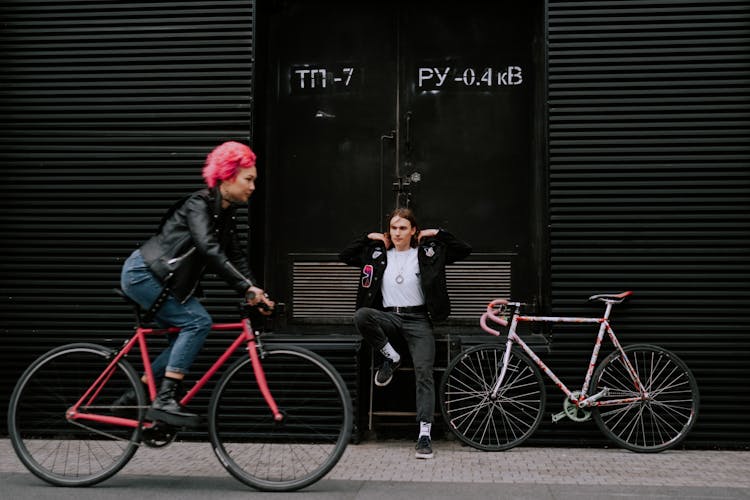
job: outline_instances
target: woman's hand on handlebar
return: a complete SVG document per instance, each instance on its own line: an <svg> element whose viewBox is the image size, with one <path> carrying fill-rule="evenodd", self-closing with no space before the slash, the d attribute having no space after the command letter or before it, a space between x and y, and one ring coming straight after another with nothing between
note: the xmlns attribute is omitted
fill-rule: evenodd
<svg viewBox="0 0 750 500"><path fill-rule="evenodd" d="M275 302L269 298L268 294L258 287L250 287L246 292L245 296L248 304L257 307L261 314L268 316L272 314L275 306Z"/></svg>

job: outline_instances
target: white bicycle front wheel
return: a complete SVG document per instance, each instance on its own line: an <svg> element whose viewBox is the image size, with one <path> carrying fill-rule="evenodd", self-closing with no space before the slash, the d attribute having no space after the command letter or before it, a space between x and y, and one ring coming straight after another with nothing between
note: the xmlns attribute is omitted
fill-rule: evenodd
<svg viewBox="0 0 750 500"><path fill-rule="evenodd" d="M508 368L503 382L496 397L491 394L502 368L504 351L504 346L484 345L471 348L457 356L449 365L441 382L440 399L442 414L450 430L463 442L477 449L488 451L502 451L518 446L531 436L539 426L544 412L546 392L541 373L538 368L526 355L515 349L511 350Z"/></svg>

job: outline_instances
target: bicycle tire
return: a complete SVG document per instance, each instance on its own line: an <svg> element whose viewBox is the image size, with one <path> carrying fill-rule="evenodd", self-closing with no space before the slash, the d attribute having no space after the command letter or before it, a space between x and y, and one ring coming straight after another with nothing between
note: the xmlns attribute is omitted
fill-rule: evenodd
<svg viewBox="0 0 750 500"><path fill-rule="evenodd" d="M503 451L520 445L534 433L541 422L544 412L546 393L545 385L538 367L524 354L515 348L511 349L509 363L504 382L499 391L497 399L492 400L491 391L501 371L505 345L481 345L473 347L458 355L449 363L440 385L440 402L442 414L447 426L459 440L477 449L487 451Z"/></svg>
<svg viewBox="0 0 750 500"><path fill-rule="evenodd" d="M661 347L650 345L634 345L623 348L649 395L648 400L613 406L594 406L592 410L594 419L602 432L612 441L624 448L637 452L660 452L677 446L687 435L697 419L699 406L699 392L695 378L684 362L673 353ZM608 399L618 399L641 396L622 361L622 354L617 351L609 355L597 368L593 376L591 394L596 394L606 389L609 394L597 401L606 404Z"/></svg>
<svg viewBox="0 0 750 500"><path fill-rule="evenodd" d="M30 365L18 381L11 396L8 413L9 438L18 457L28 470L46 482L59 486L88 486L101 482L118 472L133 456L140 440L140 426L133 428L119 427L91 421L81 421L82 427L66 419L66 411L79 400L110 362L112 351L99 345L81 343L62 346L47 352ZM112 375L91 405L79 407L80 412L95 409L97 414L112 415L111 403L131 387L136 391L139 409L133 409L133 418L142 419L145 395L135 371L127 360L120 360Z"/></svg>
<svg viewBox="0 0 750 500"><path fill-rule="evenodd" d="M262 364L270 391L284 417L281 423L274 422L272 414L261 394L253 374L252 364L249 358L243 358L234 363L221 378L213 393L209 408L209 433L214 450L219 460L229 473L242 482L256 489L266 491L291 491L303 488L319 480L334 467L343 454L351 436L353 414L350 396L342 378L329 362L309 350L295 346L286 346L265 350Z"/></svg>

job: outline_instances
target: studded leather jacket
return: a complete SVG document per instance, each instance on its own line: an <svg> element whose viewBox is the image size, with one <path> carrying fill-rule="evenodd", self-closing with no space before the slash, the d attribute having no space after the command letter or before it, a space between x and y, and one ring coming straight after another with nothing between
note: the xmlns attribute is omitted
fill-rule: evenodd
<svg viewBox="0 0 750 500"><path fill-rule="evenodd" d="M144 260L157 278L169 287L178 299L185 301L198 291L201 277L208 271L216 273L241 295L251 286L258 286L248 266L236 233L235 205L222 210L218 188L200 190L177 202L165 215L156 234L144 243L140 249Z"/></svg>
<svg viewBox="0 0 750 500"><path fill-rule="evenodd" d="M430 319L441 322L450 315L450 302L446 285L445 266L468 256L472 250L470 246L446 231L440 229L435 237L423 238L418 246L418 261L420 272L420 281ZM339 255L339 259L346 264L360 267L361 271L357 295L356 308L367 307L382 309L382 295L381 291L382 279L387 263L387 254L384 242L369 239L366 234L351 242Z"/></svg>

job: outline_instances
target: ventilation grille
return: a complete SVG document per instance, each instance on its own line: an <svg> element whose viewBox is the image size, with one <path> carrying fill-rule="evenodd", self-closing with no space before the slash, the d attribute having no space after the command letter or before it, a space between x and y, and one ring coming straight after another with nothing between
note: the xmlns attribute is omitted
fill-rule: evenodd
<svg viewBox="0 0 750 500"><path fill-rule="evenodd" d="M227 139L250 142L254 59L254 1L148 1L26 0L2 2L0 97L3 119L0 123L0 241L0 332L3 348L0 353L0 408L7 408L9 393L22 370L40 353L66 342L83 341L117 345L133 330L128 307L109 290L118 284L122 261L155 230L164 211L178 198L204 186L200 171L208 150ZM208 307L216 321L236 319L236 294L222 284L207 282ZM214 355L227 340L211 335L197 363ZM247 210L237 215L242 239L248 239Z"/></svg>
<svg viewBox="0 0 750 500"><path fill-rule="evenodd" d="M446 266L446 278L451 304L451 318L476 320L485 310L487 303L494 299L510 297L511 283L511 267L510 262L489 262L469 261Z"/></svg>
<svg viewBox="0 0 750 500"><path fill-rule="evenodd" d="M351 318L355 310L355 306L359 275L359 269L336 262L295 262L293 266L293 296L292 312L294 319L320 319Z"/></svg>

